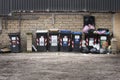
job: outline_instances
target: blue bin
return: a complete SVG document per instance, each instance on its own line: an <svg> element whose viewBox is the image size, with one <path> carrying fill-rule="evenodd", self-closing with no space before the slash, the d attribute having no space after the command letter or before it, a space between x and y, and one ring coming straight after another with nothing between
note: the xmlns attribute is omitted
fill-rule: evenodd
<svg viewBox="0 0 120 80"><path fill-rule="evenodd" d="M60 33L60 40L59 38L60 42L59 40L60 44L59 42L60 46L60 51L64 52L71 51L71 31L67 30L62 30L58 33Z"/></svg>
<svg viewBox="0 0 120 80"><path fill-rule="evenodd" d="M72 32L72 51L78 51L78 53L81 49L82 45L82 32Z"/></svg>

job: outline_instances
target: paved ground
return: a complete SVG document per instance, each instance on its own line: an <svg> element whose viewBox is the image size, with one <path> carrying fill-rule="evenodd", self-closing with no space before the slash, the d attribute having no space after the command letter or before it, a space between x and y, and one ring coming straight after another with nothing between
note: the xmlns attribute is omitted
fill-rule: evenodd
<svg viewBox="0 0 120 80"><path fill-rule="evenodd" d="M18 54L0 54L0 80L120 80L120 55L111 55L103 54L105 55L89 54L83 54L65 53L38 53L30 54L32 53L27 54L20 53Z"/></svg>

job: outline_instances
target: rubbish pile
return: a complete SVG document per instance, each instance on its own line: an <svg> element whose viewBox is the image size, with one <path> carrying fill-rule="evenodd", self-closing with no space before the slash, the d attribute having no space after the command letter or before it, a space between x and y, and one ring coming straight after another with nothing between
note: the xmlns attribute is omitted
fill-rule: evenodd
<svg viewBox="0 0 120 80"><path fill-rule="evenodd" d="M96 30L95 31L95 27L93 25L89 24L85 26L84 25L83 32L85 35L85 39L83 40L83 44L85 44L82 49L82 53L83 52L89 53L87 52L94 53L101 53L102 54L110 52L108 50L108 49L110 45L110 34L109 30L104 28L100 28Z"/></svg>

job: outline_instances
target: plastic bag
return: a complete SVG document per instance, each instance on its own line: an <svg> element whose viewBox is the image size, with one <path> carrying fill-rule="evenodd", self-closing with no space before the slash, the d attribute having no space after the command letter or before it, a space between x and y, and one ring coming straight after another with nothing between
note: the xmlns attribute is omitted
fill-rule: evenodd
<svg viewBox="0 0 120 80"><path fill-rule="evenodd" d="M89 29L95 29L95 27L93 25L89 24L88 27L89 25Z"/></svg>
<svg viewBox="0 0 120 80"><path fill-rule="evenodd" d="M102 48L100 50L100 54L106 54L107 52L107 50Z"/></svg>
<svg viewBox="0 0 120 80"><path fill-rule="evenodd" d="M82 31L85 33L88 33L89 28L90 27L86 25L83 29Z"/></svg>
<svg viewBox="0 0 120 80"><path fill-rule="evenodd" d="M86 47L82 47L81 49L82 53L89 53L90 52L88 48Z"/></svg>
<svg viewBox="0 0 120 80"><path fill-rule="evenodd" d="M89 51L92 53L97 53L97 49L95 48L93 48Z"/></svg>

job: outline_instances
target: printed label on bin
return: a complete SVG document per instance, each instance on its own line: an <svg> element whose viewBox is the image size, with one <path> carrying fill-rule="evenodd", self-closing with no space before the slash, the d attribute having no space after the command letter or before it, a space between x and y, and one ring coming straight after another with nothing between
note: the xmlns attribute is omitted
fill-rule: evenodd
<svg viewBox="0 0 120 80"><path fill-rule="evenodd" d="M89 41L89 46L94 46L94 38L90 38Z"/></svg>
<svg viewBox="0 0 120 80"><path fill-rule="evenodd" d="M16 37L13 37L10 39L15 40L16 40Z"/></svg>
<svg viewBox="0 0 120 80"><path fill-rule="evenodd" d="M79 35L75 35L75 43L78 43L80 38L80 36Z"/></svg>
<svg viewBox="0 0 120 80"><path fill-rule="evenodd" d="M14 48L17 46L15 45L11 46Z"/></svg>
<svg viewBox="0 0 120 80"><path fill-rule="evenodd" d="M41 44L38 45L43 46L44 46L44 37L42 35L39 39L39 43Z"/></svg>
<svg viewBox="0 0 120 80"><path fill-rule="evenodd" d="M101 36L101 38L99 39L103 40L107 40L107 37L105 36Z"/></svg>
<svg viewBox="0 0 120 80"><path fill-rule="evenodd" d="M108 47L108 42L106 41L101 41L101 47L105 49L106 48Z"/></svg>
<svg viewBox="0 0 120 80"><path fill-rule="evenodd" d="M75 35L75 39L79 39L81 37L79 35Z"/></svg>
<svg viewBox="0 0 120 80"><path fill-rule="evenodd" d="M58 44L57 40L58 42L57 35L53 35L55 36L51 36L51 46L57 46Z"/></svg>
<svg viewBox="0 0 120 80"><path fill-rule="evenodd" d="M68 40L67 36L64 36L63 41L63 46L67 46L68 44Z"/></svg>
<svg viewBox="0 0 120 80"><path fill-rule="evenodd" d="M64 36L63 41L63 42L67 42L68 40L67 36Z"/></svg>

